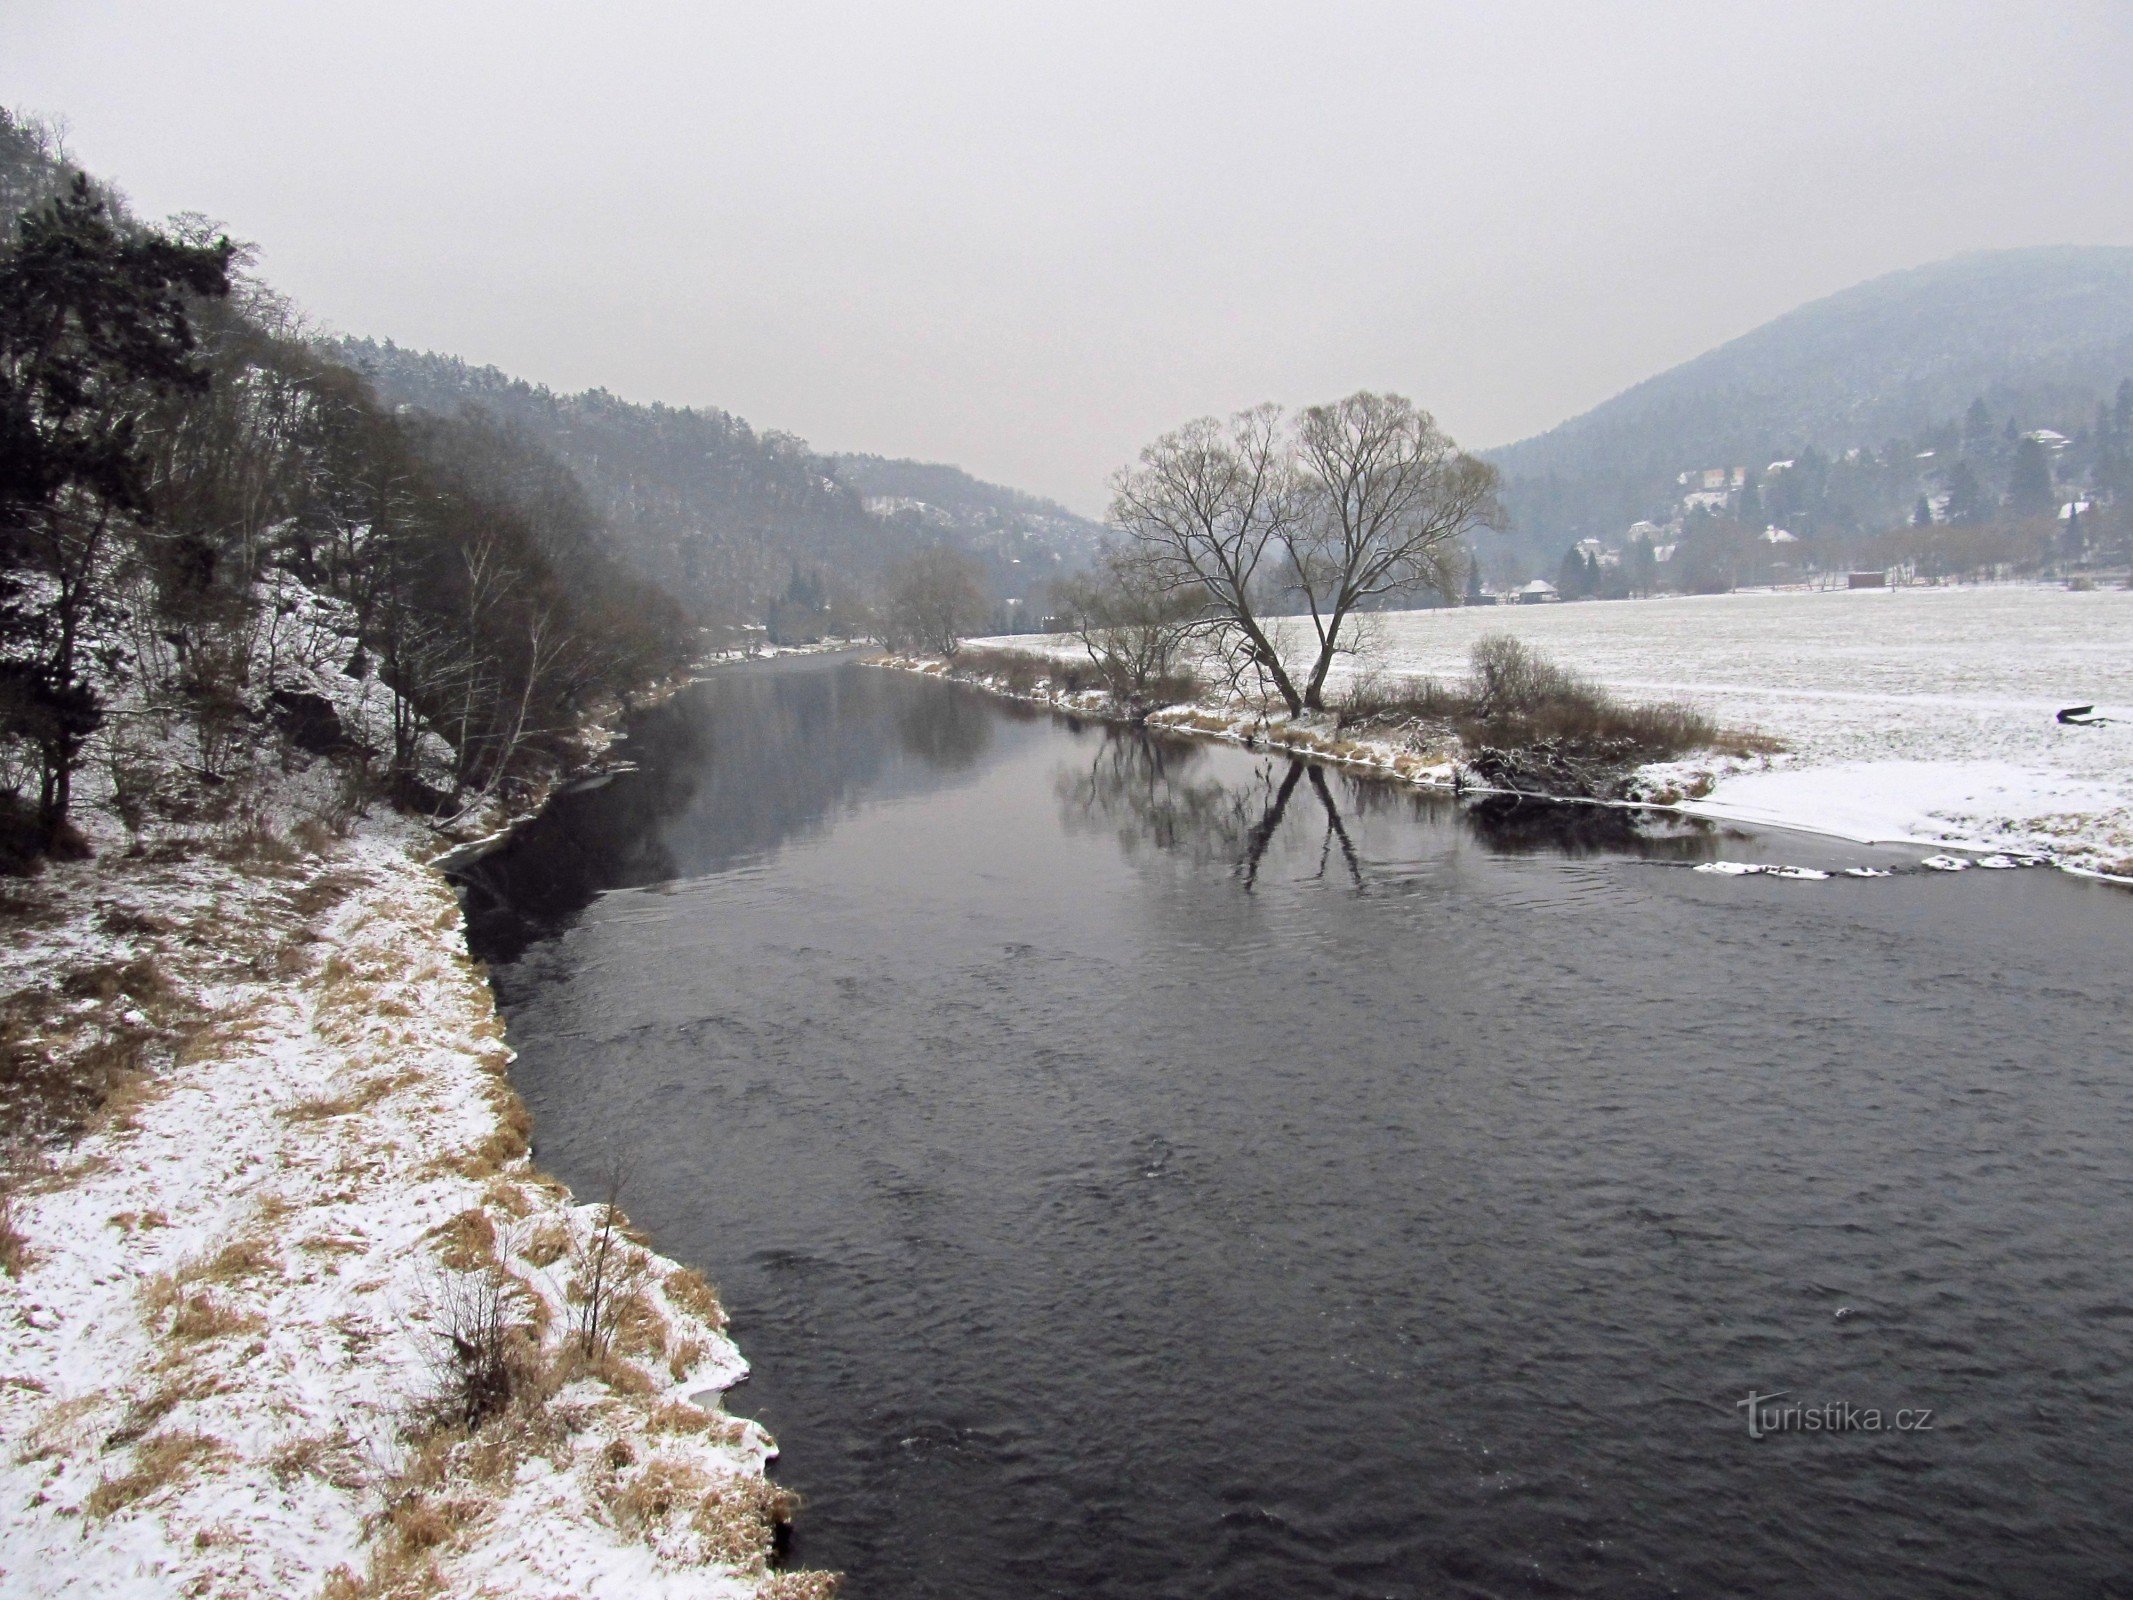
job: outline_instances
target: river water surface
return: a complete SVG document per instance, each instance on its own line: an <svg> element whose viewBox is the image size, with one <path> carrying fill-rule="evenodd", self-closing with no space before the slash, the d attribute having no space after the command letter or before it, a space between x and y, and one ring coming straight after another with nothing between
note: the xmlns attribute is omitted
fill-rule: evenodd
<svg viewBox="0 0 2133 1600"><path fill-rule="evenodd" d="M1618 813L1534 807L1506 816L1229 747L1152 742L837 659L723 669L633 725L634 772L572 795L467 875L478 950L491 961L544 1165L589 1194L620 1155L632 1217L719 1285L756 1376L728 1400L778 1435L781 1480L805 1496L793 1558L847 1571L849 1596L1989 1595L2133 1593L2133 897L2048 872L1916 872L1918 856L1774 834L1635 834ZM1859 1421L1883 1428L1749 1435L1750 1391ZM1893 877L1800 882L1689 871L1707 859L1897 868Z"/></svg>

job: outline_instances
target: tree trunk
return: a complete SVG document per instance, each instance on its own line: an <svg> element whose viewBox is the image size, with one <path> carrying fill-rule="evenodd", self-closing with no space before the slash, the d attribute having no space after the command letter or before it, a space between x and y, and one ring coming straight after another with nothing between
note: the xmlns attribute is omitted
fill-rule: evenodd
<svg viewBox="0 0 2133 1600"><path fill-rule="evenodd" d="M1323 636L1320 649L1303 696L1303 706L1314 711L1325 710L1323 696L1324 685L1336 654L1339 631L1345 620L1345 611L1336 609Z"/></svg>

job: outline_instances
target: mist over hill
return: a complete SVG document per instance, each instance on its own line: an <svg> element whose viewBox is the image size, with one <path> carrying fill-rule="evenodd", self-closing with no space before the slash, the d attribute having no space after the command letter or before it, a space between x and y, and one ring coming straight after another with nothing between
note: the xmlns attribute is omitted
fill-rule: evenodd
<svg viewBox="0 0 2133 1600"><path fill-rule="evenodd" d="M1085 563L1102 529L1049 501L976 479L953 465L818 453L796 435L758 430L721 408L631 403L601 389L563 395L486 366L369 339L343 339L334 354L366 375L386 403L449 417L476 411L523 435L566 465L601 516L617 557L699 614L713 620L755 621L796 583L837 600L862 600L890 563L927 544L948 543L977 557L995 596L1021 612L1035 609L1044 579Z"/></svg>
<svg viewBox="0 0 2133 1600"><path fill-rule="evenodd" d="M2052 428L2074 438L2133 369L2133 248L2046 247L1975 254L1884 276L1811 303L1649 380L1538 436L1487 452L1506 474L1515 528L1508 545L1533 561L1558 556L1565 544L1586 537L1617 538L1634 519L1662 520L1676 502L1681 472L1724 467L1757 468L1812 452L1835 461L1853 450L1882 458L1915 458L1926 435L1947 430L1980 401L2004 429ZM1900 473L1884 486L1890 505L1863 493L1845 510L1862 528L1905 509L1922 487Z"/></svg>

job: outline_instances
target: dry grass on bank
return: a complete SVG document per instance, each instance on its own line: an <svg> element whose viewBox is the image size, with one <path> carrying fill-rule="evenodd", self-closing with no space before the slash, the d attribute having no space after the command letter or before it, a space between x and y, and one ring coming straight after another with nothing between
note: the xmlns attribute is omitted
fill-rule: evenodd
<svg viewBox="0 0 2133 1600"><path fill-rule="evenodd" d="M1773 744L1759 736L1728 731L1694 708L1676 704L1626 704L1509 636L1493 635L1475 643L1468 679L1451 685L1430 677L1391 678L1375 673L1358 676L1335 699L1337 727L1370 738L1420 728L1441 728L1455 735L1469 751L1549 748L1598 755L1635 764L1676 760L1693 752L1745 755L1767 752Z"/></svg>
<svg viewBox="0 0 2133 1600"><path fill-rule="evenodd" d="M1014 649L964 648L947 663L946 677L984 682L988 686L1019 697L1036 698L1044 691L1060 695L1076 695L1091 691L1108 692L1123 700L1135 694L1131 686L1115 681L1093 662L1071 658L1046 657ZM1205 692L1206 685L1190 671L1176 671L1153 679L1136 697L1149 706L1175 705L1195 700Z"/></svg>

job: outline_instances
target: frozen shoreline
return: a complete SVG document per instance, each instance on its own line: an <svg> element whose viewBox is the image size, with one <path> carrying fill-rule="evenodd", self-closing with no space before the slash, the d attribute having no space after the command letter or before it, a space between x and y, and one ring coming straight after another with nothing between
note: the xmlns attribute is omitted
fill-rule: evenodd
<svg viewBox="0 0 2133 1600"><path fill-rule="evenodd" d="M1799 591L1380 614L1369 619L1374 637L1366 666L1394 675L1461 676L1475 639L1508 631L1625 700L1683 700L1728 727L1767 733L1787 747L1775 758L1696 758L1641 770L1634 799L1677 813L1879 843L2043 857L2072 871L2117 878L2133 877L2133 593L2009 586L1868 591ZM1437 786L1453 782L1452 753L1409 751L1336 733L1330 717L1289 720L1200 705L1156 713L1150 725L1267 743ZM1053 636L1014 636L971 643L1048 655L1080 647ZM2093 702L2111 725L2073 729L2055 722L2059 707ZM1101 715L1100 696L1041 696L1077 714ZM1332 686L1357 675L1348 662Z"/></svg>

